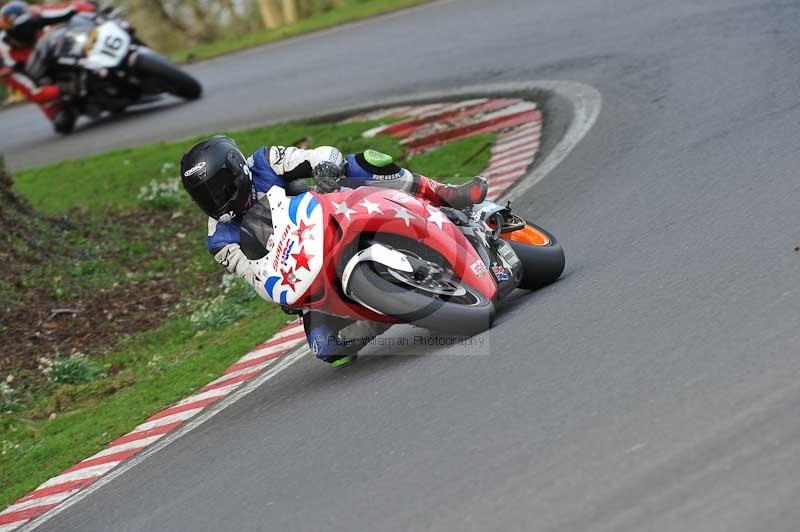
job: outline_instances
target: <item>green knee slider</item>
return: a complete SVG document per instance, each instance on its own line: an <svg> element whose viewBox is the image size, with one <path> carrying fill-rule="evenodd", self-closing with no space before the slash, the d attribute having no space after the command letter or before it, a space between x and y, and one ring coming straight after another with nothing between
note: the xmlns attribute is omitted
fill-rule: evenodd
<svg viewBox="0 0 800 532"><path fill-rule="evenodd" d="M364 150L364 157L367 162L372 165L376 167L382 168L390 165L394 162L392 157L390 155L382 153L372 149Z"/></svg>
<svg viewBox="0 0 800 532"><path fill-rule="evenodd" d="M382 175L387 176L400 173L403 170L396 164L391 156L371 149L369 149L355 156L356 162L366 171L376 175Z"/></svg>

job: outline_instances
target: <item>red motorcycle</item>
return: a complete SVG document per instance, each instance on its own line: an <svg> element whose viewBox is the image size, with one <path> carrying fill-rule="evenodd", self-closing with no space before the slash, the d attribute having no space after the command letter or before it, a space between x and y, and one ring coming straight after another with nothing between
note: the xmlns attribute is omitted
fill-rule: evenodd
<svg viewBox="0 0 800 532"><path fill-rule="evenodd" d="M495 315L495 305L516 288L532 290L554 282L562 273L565 262L564 253L556 238L543 229L527 222L512 212L510 207L487 201L463 211L437 207L402 192L385 188L367 187L327 194L309 192L289 197L281 187L273 187L266 196L271 208L274 233L268 245L264 287L272 299L286 308L296 310L316 310L341 317L392 323L410 323L435 331L471 336L489 328Z"/></svg>

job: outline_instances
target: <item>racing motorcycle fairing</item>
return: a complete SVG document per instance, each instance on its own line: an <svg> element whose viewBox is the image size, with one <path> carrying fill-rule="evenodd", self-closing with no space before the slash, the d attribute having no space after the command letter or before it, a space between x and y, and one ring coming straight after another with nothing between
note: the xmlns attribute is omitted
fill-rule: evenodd
<svg viewBox="0 0 800 532"><path fill-rule="evenodd" d="M93 29L89 37L89 41L86 46L87 54L83 65L90 70L96 70L104 68L114 68L119 66L129 53L132 40L130 34L113 21L106 21Z"/></svg>
<svg viewBox="0 0 800 532"><path fill-rule="evenodd" d="M325 236L322 206L314 194L307 193L292 197L287 197L283 188L274 185L266 194L271 208L274 230L272 243L267 243L268 250L265 273L265 290L274 301L285 306L293 306L311 289L324 266Z"/></svg>
<svg viewBox="0 0 800 532"><path fill-rule="evenodd" d="M315 309L346 318L390 322L395 320L348 297L345 290L350 272L358 261L373 260L401 270L409 268L404 255L390 248L421 246L431 251L431 256L447 264L459 277L461 281L492 301L497 295L498 287L485 262L460 230L436 207L402 192L378 187L363 187L353 190L321 195L314 191L288 198L281 187L273 187L267 194L273 214L274 239L263 274L267 294L276 302L295 309Z"/></svg>

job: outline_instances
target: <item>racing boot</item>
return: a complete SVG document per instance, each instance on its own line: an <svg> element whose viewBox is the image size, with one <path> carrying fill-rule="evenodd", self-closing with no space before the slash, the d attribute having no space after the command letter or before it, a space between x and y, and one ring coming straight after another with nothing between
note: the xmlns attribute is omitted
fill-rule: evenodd
<svg viewBox="0 0 800 532"><path fill-rule="evenodd" d="M332 367L340 367L351 364L357 359L357 355L354 354L350 355L343 355L333 360L328 360L328 361Z"/></svg>
<svg viewBox="0 0 800 532"><path fill-rule="evenodd" d="M447 185L423 176L414 176L418 179L419 185L417 195L426 199L435 205L441 207L449 207L454 209L461 210L484 201L488 191L488 184L486 178L481 176L475 177L472 181L459 185Z"/></svg>

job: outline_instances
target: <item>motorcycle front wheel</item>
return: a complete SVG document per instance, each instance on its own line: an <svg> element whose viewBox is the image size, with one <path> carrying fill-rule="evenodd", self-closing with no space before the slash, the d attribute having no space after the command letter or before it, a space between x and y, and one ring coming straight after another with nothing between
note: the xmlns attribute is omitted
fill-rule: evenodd
<svg viewBox="0 0 800 532"><path fill-rule="evenodd" d="M78 118L78 113L69 107L64 107L52 120L52 125L57 134L67 135L73 132Z"/></svg>
<svg viewBox="0 0 800 532"><path fill-rule="evenodd" d="M168 59L152 51L138 53L132 68L141 76L147 79L170 94L189 100L199 99L202 94L202 86L195 78L170 62Z"/></svg>

